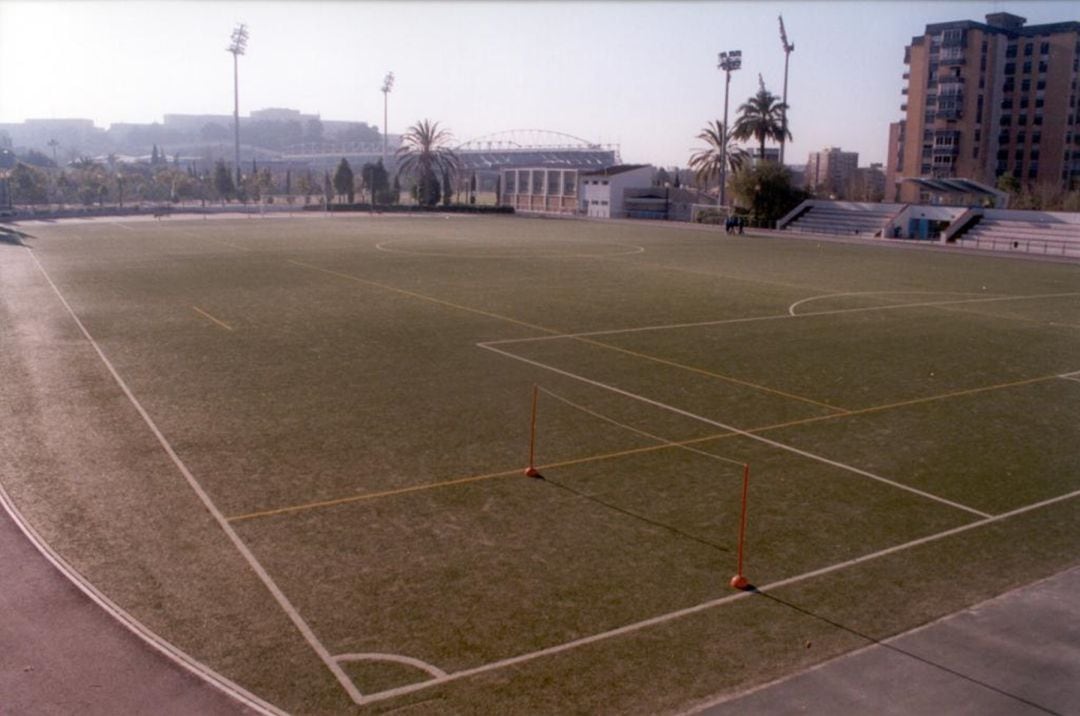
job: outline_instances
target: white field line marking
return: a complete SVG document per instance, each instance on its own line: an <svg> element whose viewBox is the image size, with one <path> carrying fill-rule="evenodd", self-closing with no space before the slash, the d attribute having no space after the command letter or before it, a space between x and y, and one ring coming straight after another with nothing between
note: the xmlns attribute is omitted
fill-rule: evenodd
<svg viewBox="0 0 1080 716"><path fill-rule="evenodd" d="M541 258L545 259L584 258L598 258L603 259L645 253L645 247L633 245L627 248L620 244L613 245L626 250L608 254L575 254L567 253L559 254L553 253L523 254L495 254L483 252L481 246L470 247L474 252L465 251L460 253L440 252L412 251L404 249L392 248L391 244L402 241L396 239L390 241L382 242L375 245L375 249L383 252L425 257L431 257L481 259L495 258L502 259L521 259L528 260Z"/></svg>
<svg viewBox="0 0 1080 716"><path fill-rule="evenodd" d="M559 395L547 389L540 387L539 391L569 406L603 421L657 442L664 446L677 448L713 459L742 467L746 464L745 461L739 461L712 453L670 440L666 438L650 433L620 422Z"/></svg>
<svg viewBox="0 0 1080 716"><path fill-rule="evenodd" d="M192 306L194 311L221 327L229 331L234 331L233 327L223 321L220 320L210 314L197 306Z"/></svg>
<svg viewBox="0 0 1080 716"><path fill-rule="evenodd" d="M445 677L375 693L365 697L364 704L399 696L460 679L512 666L634 632L671 621L752 596L754 592L738 592L719 598L554 646L449 674ZM759 592L771 591L835 572L883 557L959 534L1057 503L1067 501L1080 496L1080 489L1070 493L1018 508L1009 512L1003 513L870 553L842 562L756 587Z"/></svg>
<svg viewBox="0 0 1080 716"><path fill-rule="evenodd" d="M152 418L135 396L59 290L35 255L31 250L30 255L61 303L121 389L204 506L306 640L338 680L354 702L359 703L364 698L355 685L325 647L318 639L310 627L226 519L156 425Z"/></svg>
<svg viewBox="0 0 1080 716"><path fill-rule="evenodd" d="M672 330L785 319L818 317L843 314L928 307L934 307L986 302L1068 297L1080 296L1080 292L995 297L934 302L922 302L849 308L792 314L778 314L741 318L662 325L562 334L552 334L541 336L493 341L485 342L486 346L506 345L520 343L638 333L643 332Z"/></svg>
<svg viewBox="0 0 1080 716"><path fill-rule="evenodd" d="M1070 380L1080 382L1080 371L1074 371L1076 372L1067 373L1056 376L1061 379Z"/></svg>
<svg viewBox="0 0 1080 716"><path fill-rule="evenodd" d="M136 232L137 230L123 223L112 221L114 222L108 222L113 225L126 230L130 232Z"/></svg>
<svg viewBox="0 0 1080 716"><path fill-rule="evenodd" d="M415 658L397 654L373 653L350 653L333 656L336 662L366 661L387 662L398 663L414 667L424 671L436 678L443 678L449 675L446 672L426 662Z"/></svg>
<svg viewBox="0 0 1080 716"><path fill-rule="evenodd" d="M754 433L707 418L625 390L495 348L489 344L481 343L477 346L507 357L583 382L668 411L748 438L837 468L863 476L893 487L983 518L989 517L989 514L933 494L874 474L856 467L835 461L828 458L793 447Z"/></svg>
<svg viewBox="0 0 1080 716"><path fill-rule="evenodd" d="M864 291L862 292L848 292L823 294L802 299L791 304L788 308L788 314L792 316L798 315L795 309L799 306L809 302L830 298L875 295L982 295L973 292L927 291Z"/></svg>

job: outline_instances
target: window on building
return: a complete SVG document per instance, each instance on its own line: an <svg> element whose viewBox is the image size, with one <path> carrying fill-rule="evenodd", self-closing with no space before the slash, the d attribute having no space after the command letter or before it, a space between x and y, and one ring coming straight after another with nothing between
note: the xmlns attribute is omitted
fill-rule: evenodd
<svg viewBox="0 0 1080 716"><path fill-rule="evenodd" d="M504 173L505 194L512 194L516 193L515 185L516 171L509 171Z"/></svg>
<svg viewBox="0 0 1080 716"><path fill-rule="evenodd" d="M1002 100L1001 105L1001 109L1005 110L1009 110L1013 108L1013 99L1009 98Z"/></svg>
<svg viewBox="0 0 1080 716"><path fill-rule="evenodd" d="M1043 123L1043 115L1040 113L1036 113L1033 120L1033 124L1040 127Z"/></svg>
<svg viewBox="0 0 1080 716"><path fill-rule="evenodd" d="M1038 65L1038 72L1041 74L1045 74L1048 70L1048 62L1044 61L1040 61Z"/></svg>
<svg viewBox="0 0 1080 716"><path fill-rule="evenodd" d="M574 196L577 192L577 175L575 171L565 171L563 175L563 196Z"/></svg>
<svg viewBox="0 0 1080 716"><path fill-rule="evenodd" d="M1005 64L1004 69L1004 74L1007 76L1016 74L1016 65L1013 61Z"/></svg>
<svg viewBox="0 0 1080 716"><path fill-rule="evenodd" d="M1021 92L1029 92L1031 88L1031 79L1023 79L1021 82Z"/></svg>
<svg viewBox="0 0 1080 716"><path fill-rule="evenodd" d="M1033 53L1033 44L1025 44L1023 53L1025 57L1030 57Z"/></svg>
<svg viewBox="0 0 1080 716"><path fill-rule="evenodd" d="M1006 48L1005 58L1012 59L1017 56L1017 45L1014 43L1010 43Z"/></svg>
<svg viewBox="0 0 1080 716"><path fill-rule="evenodd" d="M1050 42L1042 42L1040 45L1040 55L1048 55L1050 50Z"/></svg>
<svg viewBox="0 0 1080 716"><path fill-rule="evenodd" d="M532 172L531 185L531 193L535 195L542 194L544 191L544 176L545 172L542 170L535 170Z"/></svg>
<svg viewBox="0 0 1080 716"><path fill-rule="evenodd" d="M1012 122L1012 116L1008 114L1000 116L1000 126L1005 127L1011 126Z"/></svg>
<svg viewBox="0 0 1080 716"><path fill-rule="evenodd" d="M547 194L553 196L559 196L561 179L559 171L547 171Z"/></svg>
<svg viewBox="0 0 1080 716"><path fill-rule="evenodd" d="M1017 120L1017 124L1020 126L1027 126L1027 118L1028 118L1026 114L1019 114Z"/></svg>

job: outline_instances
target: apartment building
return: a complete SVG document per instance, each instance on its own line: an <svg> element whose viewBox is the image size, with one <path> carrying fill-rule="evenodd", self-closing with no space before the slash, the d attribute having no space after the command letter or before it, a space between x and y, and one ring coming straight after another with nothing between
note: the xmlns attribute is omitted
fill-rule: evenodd
<svg viewBox="0 0 1080 716"><path fill-rule="evenodd" d="M1009 13L987 14L986 22L958 21L927 25L924 34L913 38L905 53L904 119L890 126L886 176L886 201L918 202L929 199L916 183L902 181L907 178L943 179L954 178L967 179L993 186L1002 175L1013 175L1021 187L1040 192L1055 192L1080 187L1080 110L1077 106L1080 71L1080 21L1026 26L1026 19Z"/></svg>
<svg viewBox="0 0 1080 716"><path fill-rule="evenodd" d="M806 166L805 181L806 188L817 195L838 198L847 198L849 188L855 178L858 167L858 152L846 152L837 147L828 147L819 152L810 152Z"/></svg>

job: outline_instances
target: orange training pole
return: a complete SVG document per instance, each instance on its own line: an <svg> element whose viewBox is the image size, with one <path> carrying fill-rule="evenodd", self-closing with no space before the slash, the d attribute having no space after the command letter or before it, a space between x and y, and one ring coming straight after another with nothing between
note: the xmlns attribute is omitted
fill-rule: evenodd
<svg viewBox="0 0 1080 716"><path fill-rule="evenodd" d="M744 589L749 586L749 582L743 574L743 559L746 523L747 519L747 503L750 468L748 463L744 465L741 511L740 525L737 550L737 571L735 576L733 576L730 582L731 587L737 589Z"/></svg>
<svg viewBox="0 0 1080 716"><path fill-rule="evenodd" d="M531 417L528 466L524 472L526 476L535 478L540 476L539 472L534 468L535 441L537 410L538 398L538 386L534 383L533 390Z"/></svg>

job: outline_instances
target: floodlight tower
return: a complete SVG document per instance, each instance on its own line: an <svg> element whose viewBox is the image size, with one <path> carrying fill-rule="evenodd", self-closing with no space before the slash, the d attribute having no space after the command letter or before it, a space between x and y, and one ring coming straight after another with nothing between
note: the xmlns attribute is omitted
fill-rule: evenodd
<svg viewBox="0 0 1080 716"><path fill-rule="evenodd" d="M249 36L246 24L240 23L234 29L231 36L231 44L226 50L234 55L234 117L236 183L238 189L242 179L240 161L239 107L238 90L238 56L245 54L247 41Z"/></svg>
<svg viewBox="0 0 1080 716"><path fill-rule="evenodd" d="M386 163L388 135L387 136L388 102L388 96L392 89L394 81L394 74L391 70L385 77L381 90L384 95L384 131L383 152L382 156L384 167Z"/></svg>
<svg viewBox="0 0 1080 716"><path fill-rule="evenodd" d="M794 42L789 44L781 14L779 18L780 35L783 49L785 53L785 62L781 119L784 132L783 133L780 140L780 150L779 159L782 167L784 163L784 153L786 141L787 129L786 115L787 105L788 70L790 55L795 49Z"/></svg>
<svg viewBox="0 0 1080 716"><path fill-rule="evenodd" d="M720 206L726 206L727 147L729 134L728 117L729 95L730 78L731 72L741 68L741 50L733 50L719 53L719 60L718 67L725 72L725 89L723 131L721 146L721 163Z"/></svg>

